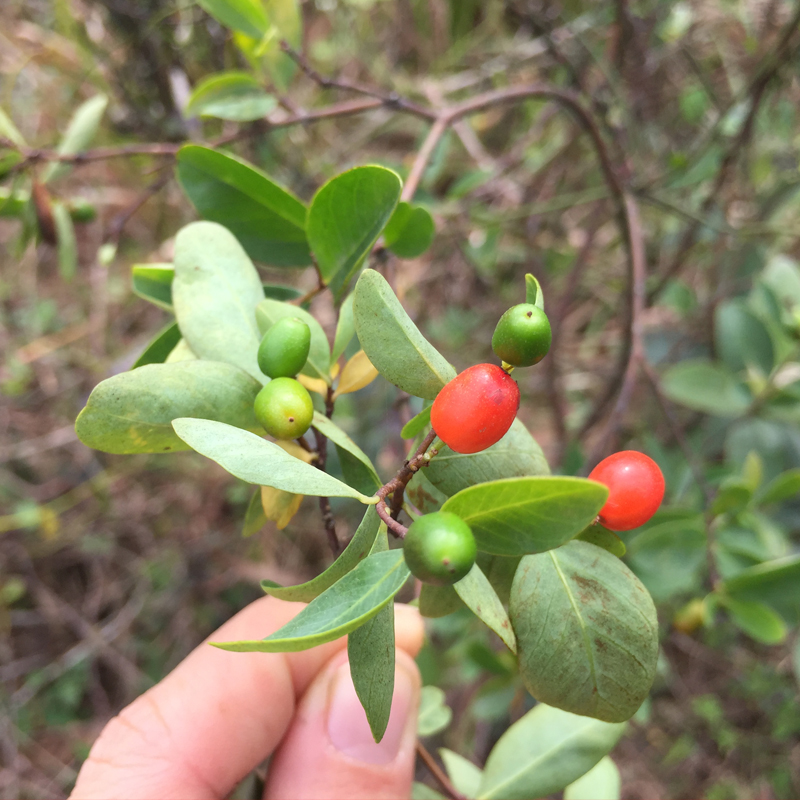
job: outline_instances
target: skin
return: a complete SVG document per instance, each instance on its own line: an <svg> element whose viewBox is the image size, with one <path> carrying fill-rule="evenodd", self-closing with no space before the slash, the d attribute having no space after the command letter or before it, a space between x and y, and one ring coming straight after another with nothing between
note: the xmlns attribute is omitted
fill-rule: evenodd
<svg viewBox="0 0 800 800"><path fill-rule="evenodd" d="M416 721L420 687L419 673L412 659L423 644L423 626L416 608L395 605L397 663L392 713L384 741L375 745L350 680L344 639L298 653L232 653L201 644L169 675L113 718L101 732L80 772L71 798L185 798L224 798L254 768L272 754L264 798L408 798L414 772ZM264 638L290 620L305 606L268 597L249 605L206 640L223 641Z"/></svg>
<svg viewBox="0 0 800 800"><path fill-rule="evenodd" d="M515 381L501 367L491 364L479 364L465 370L452 380L439 392L431 407L431 423L438 436L455 452L466 454L482 451L501 439L509 429L516 415L520 402L520 391Z"/></svg>
<svg viewBox="0 0 800 800"><path fill-rule="evenodd" d="M640 526L649 520L658 509L663 498L665 487L663 475L657 464L645 454L634 451L621 451L610 456L599 463L587 477L609 487L609 496L599 515L599 522L612 531L626 531Z"/></svg>

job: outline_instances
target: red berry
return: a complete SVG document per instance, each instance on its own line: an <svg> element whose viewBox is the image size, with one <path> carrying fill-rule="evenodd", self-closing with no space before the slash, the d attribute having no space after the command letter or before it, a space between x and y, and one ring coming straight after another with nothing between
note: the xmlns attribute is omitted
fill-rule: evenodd
<svg viewBox="0 0 800 800"><path fill-rule="evenodd" d="M638 527L648 521L658 509L664 496L665 484L663 475L657 464L645 454L635 451L621 451L606 458L595 467L587 477L609 487L609 497L599 514L599 522L611 531L626 531Z"/></svg>
<svg viewBox="0 0 800 800"><path fill-rule="evenodd" d="M466 454L482 451L500 440L510 428L520 404L520 393L516 382L501 367L491 364L479 364L465 370L447 384L436 397L431 408L431 423L438 436L455 452Z"/></svg>

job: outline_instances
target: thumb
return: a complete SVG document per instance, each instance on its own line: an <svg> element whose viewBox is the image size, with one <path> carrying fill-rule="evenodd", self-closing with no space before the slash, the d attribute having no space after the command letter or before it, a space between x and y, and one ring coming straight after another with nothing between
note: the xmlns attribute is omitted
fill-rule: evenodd
<svg viewBox="0 0 800 800"><path fill-rule="evenodd" d="M417 716L420 690L420 678L415 662L399 648L396 654L395 686L389 723L382 741L376 744L370 731L365 714L353 687L346 653L338 653L318 675L300 702L293 722L270 764L265 794L266 798L301 800L350 800L410 797L414 770Z"/></svg>

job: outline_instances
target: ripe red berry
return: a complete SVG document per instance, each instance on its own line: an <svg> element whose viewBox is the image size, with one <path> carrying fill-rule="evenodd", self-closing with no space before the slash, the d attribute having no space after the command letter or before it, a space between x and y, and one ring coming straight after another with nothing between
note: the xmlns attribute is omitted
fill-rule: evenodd
<svg viewBox="0 0 800 800"><path fill-rule="evenodd" d="M645 454L635 451L621 451L606 458L595 467L588 477L607 486L609 490L609 497L599 514L599 522L611 531L626 531L638 527L648 521L658 509L662 501L665 489L663 474L657 464Z"/></svg>
<svg viewBox="0 0 800 800"><path fill-rule="evenodd" d="M491 364L479 364L465 370L447 384L436 397L431 408L431 423L438 436L455 452L466 454L482 451L500 440L510 428L520 404L520 392L516 382L501 367Z"/></svg>

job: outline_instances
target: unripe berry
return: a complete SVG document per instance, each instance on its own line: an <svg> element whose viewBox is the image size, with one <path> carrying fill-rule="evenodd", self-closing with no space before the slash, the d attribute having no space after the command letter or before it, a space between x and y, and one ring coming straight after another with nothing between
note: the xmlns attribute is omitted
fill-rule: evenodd
<svg viewBox="0 0 800 800"><path fill-rule="evenodd" d="M520 393L516 382L501 367L491 364L479 364L465 370L447 384L436 397L431 407L431 424L437 435L455 452L466 454L482 451L500 440L510 428L520 404Z"/></svg>
<svg viewBox="0 0 800 800"><path fill-rule="evenodd" d="M550 323L543 310L531 303L523 303L508 309L499 320L492 338L492 347L496 355L508 364L517 367L526 367L538 363L549 351L552 337Z"/></svg>
<svg viewBox="0 0 800 800"><path fill-rule="evenodd" d="M477 552L476 542L468 525L455 514L440 511L423 516L414 521L406 534L403 547L406 563L411 573L425 583L442 586L455 583L465 577L474 564Z"/></svg>
<svg viewBox="0 0 800 800"><path fill-rule="evenodd" d="M611 455L599 463L587 477L608 487L609 491L608 500L599 512L599 522L611 531L626 531L641 526L652 517L660 506L665 490L665 483L663 475L657 464L645 454L635 451L622 451Z"/></svg>
<svg viewBox="0 0 800 800"><path fill-rule="evenodd" d="M281 377L271 381L261 389L254 402L254 413L259 422L269 434L278 439L294 439L303 435L310 427L314 411L313 403L307 390L295 378Z"/></svg>
<svg viewBox="0 0 800 800"><path fill-rule="evenodd" d="M301 371L309 355L311 334L309 326L303 321L297 318L285 317L274 323L264 334L258 350L258 365L262 372L270 378L293 377Z"/></svg>

